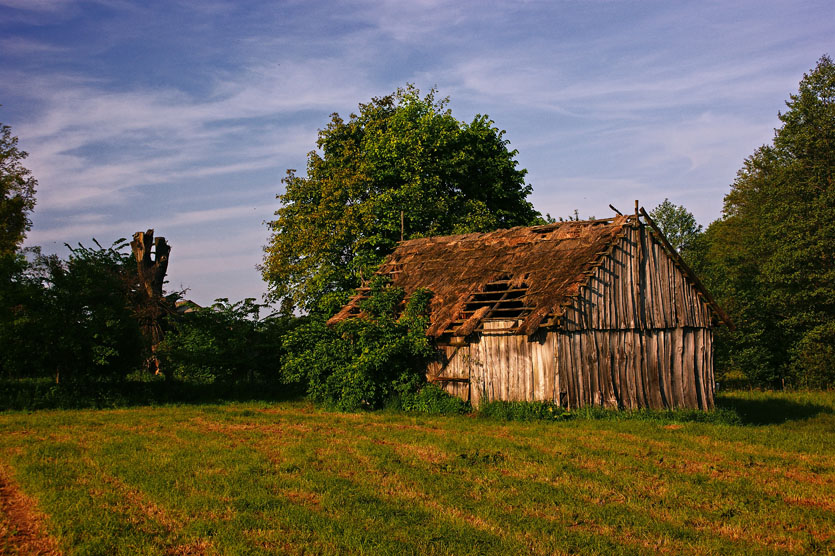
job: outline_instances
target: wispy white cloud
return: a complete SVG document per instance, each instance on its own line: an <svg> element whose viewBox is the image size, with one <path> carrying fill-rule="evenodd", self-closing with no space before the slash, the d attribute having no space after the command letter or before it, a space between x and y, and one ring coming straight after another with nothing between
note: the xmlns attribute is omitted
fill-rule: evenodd
<svg viewBox="0 0 835 556"><path fill-rule="evenodd" d="M21 83L17 91L43 104L40 117L17 127L30 149L32 170L40 177L40 210L67 209L82 205L110 204L129 201L131 187L276 167L283 155L301 156L314 145L315 130L308 125L279 123L300 110L318 109L324 112L361 94L335 62L324 60L307 64L275 64L246 70L245 77L219 83L214 94L207 98L195 98L173 89L117 92L108 89L106 83L84 82L59 76L45 76ZM340 90L325 86L323 79L339 79L340 72L345 86ZM108 153L114 145L123 145L116 153Z"/></svg>
<svg viewBox="0 0 835 556"><path fill-rule="evenodd" d="M59 222L56 227L35 229L30 232L28 238L33 244L63 242L75 237L86 238L95 237L101 239L124 235L130 231L143 230L149 227L167 231L182 228L191 228L199 224L214 224L237 219L241 217L266 216L265 211L248 205L212 209L175 212L162 216L155 216L116 221L107 214L94 212L74 215L70 218ZM206 244L203 248L211 251L216 249L217 245ZM255 228L261 227L256 223ZM267 236L265 231L262 235Z"/></svg>
<svg viewBox="0 0 835 556"><path fill-rule="evenodd" d="M770 1L629 4L621 2L521 2L360 0L322 5L301 0L247 5L227 0L134 3L123 0L0 0L16 20L0 18L0 103L30 156L27 163L41 182L30 244L112 238L151 226L177 242L171 280L236 298L229 285L239 281L241 290L262 290L255 267L268 233L260 222L271 217L285 167L304 168L305 157L331 112L346 114L371 97L388 93L408 80L451 96L456 117L488 112L511 138L535 188L535 206L558 216L603 214L609 202L627 210L633 199L684 202L704 222L718 214L722 196L743 158L770 136L777 111L800 77L831 42L833 27L827 3L814 0L797 6ZM63 28L51 38L44 22Z"/></svg>
<svg viewBox="0 0 835 556"><path fill-rule="evenodd" d="M53 12L63 10L76 3L76 0L0 0L0 6L22 10L41 12Z"/></svg>
<svg viewBox="0 0 835 556"><path fill-rule="evenodd" d="M62 52L66 52L67 48L43 41L22 37L7 37L0 40L0 50L4 51L7 55L18 56L26 56L36 54L46 54Z"/></svg>

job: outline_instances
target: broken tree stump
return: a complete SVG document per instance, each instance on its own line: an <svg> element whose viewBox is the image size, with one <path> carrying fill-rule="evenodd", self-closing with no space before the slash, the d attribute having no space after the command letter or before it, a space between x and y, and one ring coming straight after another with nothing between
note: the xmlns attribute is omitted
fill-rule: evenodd
<svg viewBox="0 0 835 556"><path fill-rule="evenodd" d="M156 355L157 347L164 337L164 330L162 324L162 318L169 311L163 293L163 286L167 270L171 248L163 236L154 238L154 229L149 229L145 232L136 232L130 244L137 263L137 271L143 299L140 307L137 311L143 335L150 344L151 356L148 361L148 369L155 374L160 374L159 361Z"/></svg>
<svg viewBox="0 0 835 556"><path fill-rule="evenodd" d="M168 244L164 237L154 238L154 230L150 229L145 232L136 232L130 245L137 262L140 281L150 298L163 296L163 284L167 271L171 247Z"/></svg>

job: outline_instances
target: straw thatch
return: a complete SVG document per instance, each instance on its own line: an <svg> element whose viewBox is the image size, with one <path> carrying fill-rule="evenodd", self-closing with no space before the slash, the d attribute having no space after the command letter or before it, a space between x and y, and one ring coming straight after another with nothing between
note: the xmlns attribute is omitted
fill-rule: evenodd
<svg viewBox="0 0 835 556"><path fill-rule="evenodd" d="M433 292L429 335L437 338L446 332L458 336L467 336L484 318L511 317L524 319L520 330L530 335L551 317L559 315L568 298L577 294L585 278L632 217L619 216L613 219L562 223L533 227L520 227L488 233L479 233L418 239L402 242L378 272L390 275L395 285L404 289L407 295L419 288L427 288ZM355 298L330 320L335 323L358 313L359 304L366 294L362 288Z"/></svg>
<svg viewBox="0 0 835 556"><path fill-rule="evenodd" d="M519 227L491 232L416 239L402 242L377 272L390 276L395 285L404 289L407 296L420 287L433 291L429 336L438 337L446 333L455 336L468 336L484 319L521 319L520 332L530 335L562 314L614 243L623 235L624 227L638 221L634 215L627 215L608 219L564 222L534 227ZM328 322L332 324L358 314L361 301L367 296L367 288L360 288L352 300ZM710 298L710 305L723 322L728 319ZM688 269L684 269L694 282L699 282Z"/></svg>

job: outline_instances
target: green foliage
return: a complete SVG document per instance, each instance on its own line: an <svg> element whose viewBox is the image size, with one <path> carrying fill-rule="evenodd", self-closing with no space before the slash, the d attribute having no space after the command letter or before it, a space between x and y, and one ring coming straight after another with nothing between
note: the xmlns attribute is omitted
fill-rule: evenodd
<svg viewBox="0 0 835 556"><path fill-rule="evenodd" d="M565 409L551 402L522 402L493 401L480 404L478 410L478 417L507 421L556 421L568 419L572 415Z"/></svg>
<svg viewBox="0 0 835 556"><path fill-rule="evenodd" d="M92 381L123 378L141 365L145 354L145 346L133 308L133 300L137 287L134 261L126 249L126 240L118 240L110 248L77 246L66 261L32 252L34 259L31 263L21 256L8 255L2 258L0 292L0 338L6 348L0 356L0 370L3 376L20 378L27 377L52 376L58 381Z"/></svg>
<svg viewBox="0 0 835 556"><path fill-rule="evenodd" d="M477 417L502 421L562 421L573 419L612 421L658 421L668 423L696 422L732 425L742 424L741 418L733 408L723 407L710 411L680 409L672 410L655 410L645 409L630 411L589 406L569 411L551 402L522 402L493 401L483 403L478 407Z"/></svg>
<svg viewBox="0 0 835 556"><path fill-rule="evenodd" d="M738 425L742 424L741 418L733 408L721 407L709 411L690 409L647 409L631 410L611 409L589 406L572 411L570 416L577 419L627 421L650 421L666 423L709 423L717 425Z"/></svg>
<svg viewBox="0 0 835 556"><path fill-rule="evenodd" d="M31 272L31 266L22 254L7 253L0 255L0 347L0 376L5 378L26 376L41 373L46 366L46 346L50 346L44 328L43 318L49 314L45 292L40 279Z"/></svg>
<svg viewBox="0 0 835 556"><path fill-rule="evenodd" d="M812 328L803 336L793 350L795 357L793 364L795 373L802 377L802 381L806 386L816 388L825 388L835 385L835 320L830 320Z"/></svg>
<svg viewBox="0 0 835 556"><path fill-rule="evenodd" d="M733 333L723 333L718 339L717 362L720 369L742 372L757 383L774 385L821 386L834 385L835 353L827 348L835 324L835 147L835 66L829 57L823 56L813 71L805 75L796 94L787 102L788 111L779 115L783 125L776 131L773 144L761 147L746 160L725 200L723 218L711 225L696 245L694 260L696 270L732 317L738 329Z"/></svg>
<svg viewBox="0 0 835 556"><path fill-rule="evenodd" d="M432 414L463 414L472 411L469 403L457 397L450 395L434 384L428 384L416 391L405 391L397 397L395 407L405 412Z"/></svg>
<svg viewBox="0 0 835 556"><path fill-rule="evenodd" d="M428 309L431 292L419 289L404 302L404 290L392 286L385 278L379 276L372 279L370 296L361 306L364 313L361 318L346 319L330 329L325 323L330 311L321 311L304 318L304 322L286 335L284 346L287 354L282 367L284 381L304 384L311 399L344 410L373 409L380 408L391 396L417 390L424 380L425 363L434 355L434 348L425 333L429 322Z"/></svg>
<svg viewBox="0 0 835 556"><path fill-rule="evenodd" d="M680 253L685 253L690 249L702 230L702 226L697 223L694 216L684 206L672 204L667 198L651 211L650 216L655 222L671 245Z"/></svg>
<svg viewBox="0 0 835 556"><path fill-rule="evenodd" d="M26 233L31 227L29 216L35 205L35 197L37 182L29 170L20 163L29 155L17 148L18 138L12 135L10 126L0 124L0 255L16 252L22 243Z"/></svg>
<svg viewBox="0 0 835 556"><path fill-rule="evenodd" d="M293 318L272 316L262 319L258 317L263 306L255 303L254 299L249 298L232 304L226 299L219 299L211 306L169 317L169 330L158 351L163 371L170 377L181 381L199 384L247 382L252 383L261 383L276 379L282 355L282 335L293 322Z"/></svg>
<svg viewBox="0 0 835 556"><path fill-rule="evenodd" d="M334 113L327 127L319 132L317 150L309 152L306 177L288 170L276 220L270 223L272 234L262 270L274 298L283 300L288 310L294 305L312 311L324 294L350 291L370 276L401 238L401 210L404 215L404 238L491 230L540 222L539 215L526 199L532 189L524 183L525 170L517 169L516 150L510 150L504 135L487 116L477 115L470 124L455 120L447 106L447 99L436 100L434 89L422 98L419 90L410 85L382 98L374 98L346 121Z"/></svg>
<svg viewBox="0 0 835 556"><path fill-rule="evenodd" d="M49 324L56 358L56 372L60 372L65 378L86 380L93 378L122 378L141 365L145 354L145 346L134 311L134 298L138 288L134 262L125 239L119 239L110 248L103 248L96 241L96 249L79 245L72 249L66 263L58 263L55 259L48 263L49 270L47 295L53 319Z"/></svg>
<svg viewBox="0 0 835 556"><path fill-rule="evenodd" d="M235 401L267 400L271 401L293 399L301 393L278 382L199 383L176 380L168 380L161 376L148 374L144 369L131 374L123 380L90 382L90 381L63 382L56 384L52 378L0 379L0 411L19 410L113 408L171 404L224 403Z"/></svg>

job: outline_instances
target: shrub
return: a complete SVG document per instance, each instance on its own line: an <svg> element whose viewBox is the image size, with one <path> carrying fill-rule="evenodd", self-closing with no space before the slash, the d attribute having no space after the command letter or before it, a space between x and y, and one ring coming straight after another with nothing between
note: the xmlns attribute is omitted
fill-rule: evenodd
<svg viewBox="0 0 835 556"><path fill-rule="evenodd" d="M133 296L136 290L135 277L135 262L126 250L127 242L121 238L107 249L94 240L96 247L70 247L70 256L65 262L54 256L44 257L35 249L33 263L20 256L4 257L0 264L0 339L4 348L0 358L0 368L4 377L13 378L53 376L56 382L118 380L142 365L146 348L134 309Z"/></svg>
<svg viewBox="0 0 835 556"><path fill-rule="evenodd" d="M250 298L231 304L227 298L217 299L211 307L200 308L182 315L172 315L169 319L170 329L158 350L162 371L169 377L185 382L196 384L221 384L266 382L277 378L282 354L281 336L293 323L292 317L276 317L258 318L263 307Z"/></svg>
<svg viewBox="0 0 835 556"><path fill-rule="evenodd" d="M797 383L806 388L825 388L835 385L835 320L830 320L819 324L806 333L795 348L793 367L794 373L797 377Z"/></svg>
<svg viewBox="0 0 835 556"><path fill-rule="evenodd" d="M282 367L283 378L287 382L304 384L310 397L315 401L343 410L378 409L393 395L418 390L425 380L424 373L425 364L435 351L426 334L429 320L428 309L431 293L426 290L418 290L406 300L402 289L392 286L387 278L375 277L370 284L370 297L361 304L363 315L359 318L347 319L330 328L325 324L326 318L341 302L338 296L326 297L321 310L305 318L304 323L290 332L283 343L287 356Z"/></svg>
<svg viewBox="0 0 835 556"><path fill-rule="evenodd" d="M404 411L410 412L432 414L461 414L468 413L471 409L470 403L449 394L434 384L427 384L417 391L404 391L395 398L394 406Z"/></svg>

